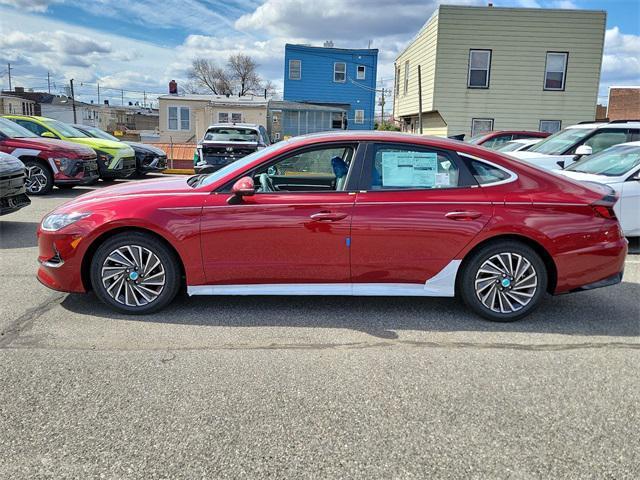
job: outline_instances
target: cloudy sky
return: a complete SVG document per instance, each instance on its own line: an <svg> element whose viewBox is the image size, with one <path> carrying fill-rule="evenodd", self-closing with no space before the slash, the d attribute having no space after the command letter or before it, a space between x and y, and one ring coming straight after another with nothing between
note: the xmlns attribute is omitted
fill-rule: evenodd
<svg viewBox="0 0 640 480"><path fill-rule="evenodd" d="M125 100L141 100L145 90L149 97L165 92L169 79L184 80L192 58L203 57L223 62L231 53L241 51L254 57L260 65L260 74L282 88L284 46L285 42L321 45L326 40L333 40L335 46L365 48L371 40L371 46L380 50L378 85L391 88L393 80L393 62L397 54L417 32L439 3L485 5L487 0L405 0L395 5L389 0L166 0L159 2L152 0L0 0L0 87L8 88L7 63L11 62L12 84L43 91L47 89L47 72L51 77L52 92L62 91L70 78L75 78L76 94L83 100L96 100L98 83L103 97L119 102L123 88ZM640 84L640 0L493 0L494 6L512 6L597 9L607 11L607 27L600 96L605 101L608 85Z"/></svg>

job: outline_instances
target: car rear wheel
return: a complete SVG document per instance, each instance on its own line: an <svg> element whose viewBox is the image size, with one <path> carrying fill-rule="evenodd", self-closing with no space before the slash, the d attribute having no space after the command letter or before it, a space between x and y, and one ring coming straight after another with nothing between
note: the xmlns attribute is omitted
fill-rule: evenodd
<svg viewBox="0 0 640 480"><path fill-rule="evenodd" d="M53 176L50 170L39 162L31 160L24 161L26 169L26 179L25 186L28 194L36 196L48 194L53 188L54 181Z"/></svg>
<svg viewBox="0 0 640 480"><path fill-rule="evenodd" d="M515 321L527 315L538 306L546 292L548 280L546 267L538 254L531 247L516 241L501 241L484 246L474 253L464 265L459 286L462 298L471 309L488 320L503 322Z"/></svg>
<svg viewBox="0 0 640 480"><path fill-rule="evenodd" d="M119 234L109 239L98 248L91 262L91 283L96 294L103 302L121 312L132 314L146 314L160 310L171 302L180 288L181 274L176 256L163 242L147 234L139 232Z"/></svg>

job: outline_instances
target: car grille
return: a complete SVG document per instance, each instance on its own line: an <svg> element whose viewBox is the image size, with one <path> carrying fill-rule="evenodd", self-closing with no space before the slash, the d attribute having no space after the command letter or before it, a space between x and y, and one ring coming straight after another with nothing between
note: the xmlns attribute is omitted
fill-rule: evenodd
<svg viewBox="0 0 640 480"><path fill-rule="evenodd" d="M134 170L136 167L136 162L135 157L124 157L122 160L122 166L123 170Z"/></svg>
<svg viewBox="0 0 640 480"><path fill-rule="evenodd" d="M30 204L30 200L25 193L21 193L17 195L0 197L0 210L10 210L24 206Z"/></svg>
<svg viewBox="0 0 640 480"><path fill-rule="evenodd" d="M0 195L4 196L8 196L13 195L21 191L24 191L25 179L25 175L24 171L17 171L6 175L0 178Z"/></svg>
<svg viewBox="0 0 640 480"><path fill-rule="evenodd" d="M98 169L97 160L93 159L95 160L90 160L83 162L83 171L85 176L91 176L95 174L97 175L98 173Z"/></svg>

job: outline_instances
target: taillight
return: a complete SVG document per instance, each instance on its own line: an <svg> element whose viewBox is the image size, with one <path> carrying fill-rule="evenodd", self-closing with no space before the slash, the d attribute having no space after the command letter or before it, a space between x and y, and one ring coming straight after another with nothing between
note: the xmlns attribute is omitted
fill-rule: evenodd
<svg viewBox="0 0 640 480"><path fill-rule="evenodd" d="M603 218L615 220L616 216L614 211L612 207L601 205L591 205L591 209L592 208L596 216Z"/></svg>

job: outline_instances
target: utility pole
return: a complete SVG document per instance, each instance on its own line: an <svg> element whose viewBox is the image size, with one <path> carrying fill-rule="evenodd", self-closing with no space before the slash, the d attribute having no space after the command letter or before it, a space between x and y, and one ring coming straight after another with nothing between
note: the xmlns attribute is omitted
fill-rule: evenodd
<svg viewBox="0 0 640 480"><path fill-rule="evenodd" d="M146 91L143 91L143 108L146 108Z"/></svg>
<svg viewBox="0 0 640 480"><path fill-rule="evenodd" d="M419 128L419 132L422 136L423 132L422 109L422 94L421 71L421 67L422 66L418 65L418 93L419 97L418 100L419 105L418 108L419 112L418 113L419 115L418 120Z"/></svg>
<svg viewBox="0 0 640 480"><path fill-rule="evenodd" d="M77 123L76 109L74 92L73 79L71 79L70 82L70 87L72 100L72 104L73 114L74 124Z"/></svg>
<svg viewBox="0 0 640 480"><path fill-rule="evenodd" d="M100 87L98 82L97 85L97 102L99 106L101 104L100 95Z"/></svg>
<svg viewBox="0 0 640 480"><path fill-rule="evenodd" d="M381 95L381 126L384 127L384 115L385 97L385 90L386 89L382 88Z"/></svg>
<svg viewBox="0 0 640 480"><path fill-rule="evenodd" d="M9 62L8 65L8 76L9 90L11 93L12 89L11 74L11 72L12 68Z"/></svg>
<svg viewBox="0 0 640 480"><path fill-rule="evenodd" d="M121 90L121 105L124 106L124 92L125 91Z"/></svg>
<svg viewBox="0 0 640 480"><path fill-rule="evenodd" d="M50 72L47 72L47 77L48 91L49 95L51 92L50 75Z"/></svg>

